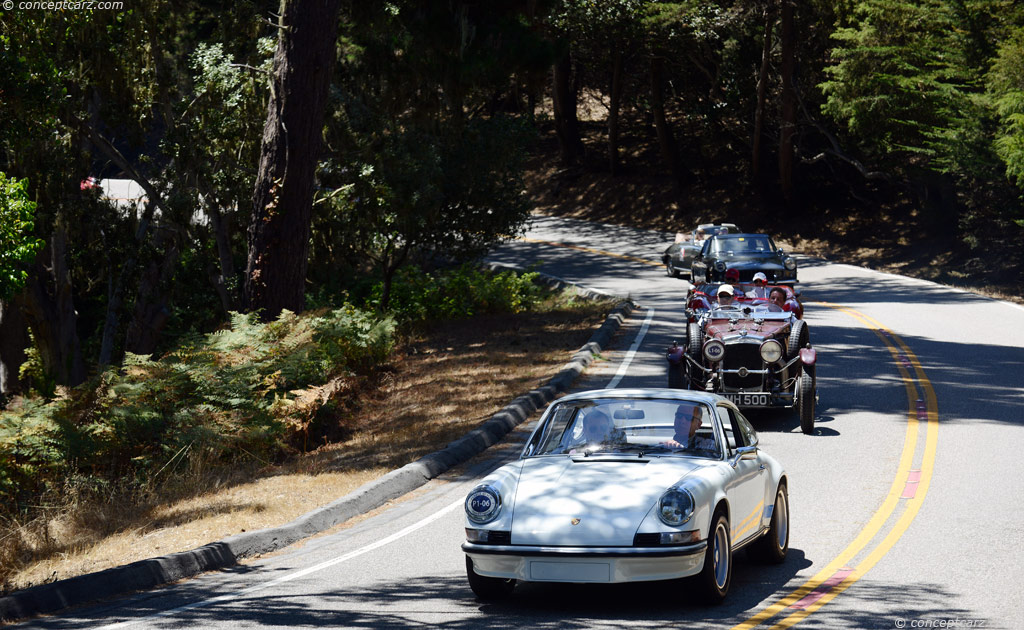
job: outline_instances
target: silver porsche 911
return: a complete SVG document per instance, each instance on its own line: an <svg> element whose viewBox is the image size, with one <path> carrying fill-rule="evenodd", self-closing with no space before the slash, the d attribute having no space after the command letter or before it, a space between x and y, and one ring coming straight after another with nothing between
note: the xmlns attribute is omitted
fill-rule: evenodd
<svg viewBox="0 0 1024 630"><path fill-rule="evenodd" d="M755 431L733 403L715 394L682 390L628 389L579 392L559 399L546 410L518 460L493 471L470 492L465 501L467 541L463 544L470 587L481 600L510 596L517 580L541 582L608 583L692 578L710 603L722 602L730 588L734 552L750 545L754 556L778 564L785 560L789 544L788 480L780 463L759 448Z"/></svg>

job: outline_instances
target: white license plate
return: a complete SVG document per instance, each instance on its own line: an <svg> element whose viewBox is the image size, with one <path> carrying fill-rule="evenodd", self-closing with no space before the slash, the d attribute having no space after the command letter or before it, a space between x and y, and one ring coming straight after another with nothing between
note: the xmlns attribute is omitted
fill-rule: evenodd
<svg viewBox="0 0 1024 630"><path fill-rule="evenodd" d="M753 407L768 406L770 402L770 395L766 393L725 393L724 396L738 406Z"/></svg>
<svg viewBox="0 0 1024 630"><path fill-rule="evenodd" d="M595 582L606 583L611 581L610 565L606 562L562 562L530 561L530 579L537 581L585 582Z"/></svg>

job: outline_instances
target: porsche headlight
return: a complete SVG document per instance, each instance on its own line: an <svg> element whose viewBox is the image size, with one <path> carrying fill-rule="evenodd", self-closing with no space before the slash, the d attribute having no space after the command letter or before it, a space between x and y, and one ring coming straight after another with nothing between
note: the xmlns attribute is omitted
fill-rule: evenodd
<svg viewBox="0 0 1024 630"><path fill-rule="evenodd" d="M791 271L796 269L797 263L795 259L787 257L784 261L784 265L786 269Z"/></svg>
<svg viewBox="0 0 1024 630"><path fill-rule="evenodd" d="M692 517L694 510L694 499L688 490L680 488L671 488L663 494L659 500L658 509L658 517L667 525L675 527L684 524Z"/></svg>
<svg viewBox="0 0 1024 630"><path fill-rule="evenodd" d="M721 361L725 353L725 345L721 340L713 339L707 342L703 347L703 354L708 361L715 362Z"/></svg>
<svg viewBox="0 0 1024 630"><path fill-rule="evenodd" d="M760 357L767 363L774 363L780 360L783 352L781 344L775 340L766 340L760 347Z"/></svg>
<svg viewBox="0 0 1024 630"><path fill-rule="evenodd" d="M465 510L468 518L475 523L481 524L489 522L496 518L501 508L501 501L500 492L488 485L480 485L470 492L465 501Z"/></svg>

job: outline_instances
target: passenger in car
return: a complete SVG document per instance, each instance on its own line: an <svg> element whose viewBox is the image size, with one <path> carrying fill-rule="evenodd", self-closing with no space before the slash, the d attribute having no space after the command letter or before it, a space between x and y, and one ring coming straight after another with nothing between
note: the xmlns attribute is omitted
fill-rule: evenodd
<svg viewBox="0 0 1024 630"><path fill-rule="evenodd" d="M781 288L775 287L770 290L768 298L770 310L775 311L781 311L785 310L786 299L787 297L785 291Z"/></svg>
<svg viewBox="0 0 1024 630"><path fill-rule="evenodd" d="M614 428L613 422L609 416L603 411L599 409L592 409L583 419L583 430L585 439L587 443L620 443L625 442L625 434L620 430Z"/></svg>
<svg viewBox="0 0 1024 630"><path fill-rule="evenodd" d="M769 297L769 290L767 286L767 280L766 275L762 272L756 272L753 277L753 281L754 287L745 293L747 297L757 299L765 299Z"/></svg>
<svg viewBox="0 0 1024 630"><path fill-rule="evenodd" d="M735 307L736 305L734 301L735 291L732 285L728 284L722 284L717 291L717 297L719 304L719 308L731 307Z"/></svg>

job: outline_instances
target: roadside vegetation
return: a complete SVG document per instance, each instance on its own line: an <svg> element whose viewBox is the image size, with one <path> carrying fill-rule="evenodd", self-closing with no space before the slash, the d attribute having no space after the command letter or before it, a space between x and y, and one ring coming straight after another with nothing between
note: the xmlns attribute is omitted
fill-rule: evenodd
<svg viewBox="0 0 1024 630"><path fill-rule="evenodd" d="M286 312L270 323L237 313L221 331L182 338L178 346L157 357L132 356L79 387L61 390L50 400L37 394L15 400L0 416L0 582L6 590L70 575L68 557L83 556L79 572L191 548L258 525L261 517L245 507L217 507L224 494L266 478L276 498L270 499L249 486L250 504L273 519L289 520L466 433L506 403L551 376L587 338L610 305L578 300L535 284L536 273L492 272L464 266L435 272L408 270L395 281L392 313L382 317L374 307L381 287L369 286L363 305L312 309L301 315ZM144 534L189 523L200 532L169 537L139 542ZM283 471L290 471L298 500L281 500ZM126 545L104 558L94 547L108 538ZM221 531L202 532L204 517L219 517ZM437 370L409 370L410 360ZM466 391L468 400L452 399L452 391ZM317 486L302 490L300 478ZM325 486L322 475L334 476Z"/></svg>

